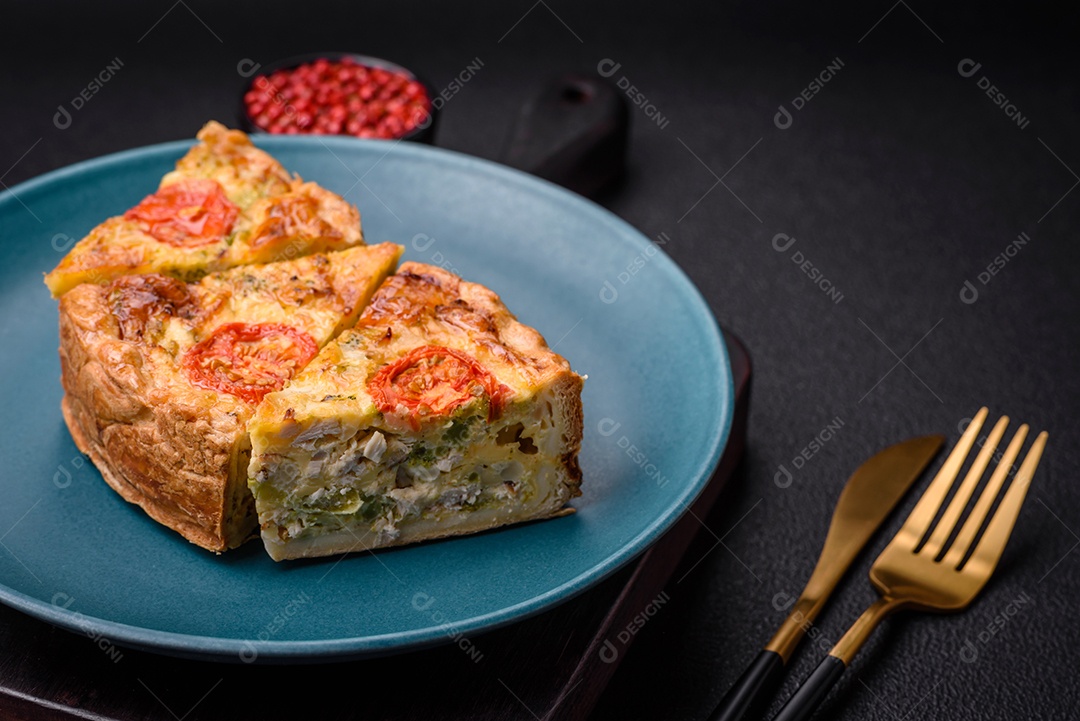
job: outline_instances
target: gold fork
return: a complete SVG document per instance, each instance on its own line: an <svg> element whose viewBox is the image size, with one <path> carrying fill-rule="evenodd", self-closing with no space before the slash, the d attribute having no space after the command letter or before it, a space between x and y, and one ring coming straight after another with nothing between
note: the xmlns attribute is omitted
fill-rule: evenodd
<svg viewBox="0 0 1080 721"><path fill-rule="evenodd" d="M932 526L977 437L989 411L984 407L978 412L896 536L874 562L869 577L881 597L870 605L783 707L773 721L801 721L809 718L878 624L892 612L903 609L944 612L961 610L971 603L990 578L1004 550L1049 435L1044 431L1037 436L993 516L986 521L1027 436L1028 426L1024 423L1016 432L964 524L951 542L959 521L1002 438L1009 420L1005 415L998 420L936 526Z"/></svg>

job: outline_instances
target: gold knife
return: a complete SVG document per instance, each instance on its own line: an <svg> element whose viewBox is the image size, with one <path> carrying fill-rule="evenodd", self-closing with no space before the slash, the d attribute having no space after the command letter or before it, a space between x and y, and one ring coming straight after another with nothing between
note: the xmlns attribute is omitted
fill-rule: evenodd
<svg viewBox="0 0 1080 721"><path fill-rule="evenodd" d="M858 554L944 444L944 436L934 435L911 439L882 450L863 463L848 480L838 500L826 538L816 566L803 591L780 628L710 715L709 721L739 721L751 713L760 715L767 699L773 694L782 677L785 664Z"/></svg>

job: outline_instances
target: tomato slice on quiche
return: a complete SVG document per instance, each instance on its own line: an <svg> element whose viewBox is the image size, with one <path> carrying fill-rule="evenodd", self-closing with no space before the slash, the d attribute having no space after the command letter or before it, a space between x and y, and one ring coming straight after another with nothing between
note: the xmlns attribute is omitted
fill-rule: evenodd
<svg viewBox="0 0 1080 721"><path fill-rule="evenodd" d="M567 361L549 349L540 334L518 322L494 292L433 266L407 262L377 292L355 326L324 347L312 362L280 390L267 393L249 424L252 454L248 474L266 550L276 560L325 555L403 544L570 513L567 501L578 495L581 475L577 459L582 434L581 377L572 371Z"/></svg>
<svg viewBox="0 0 1080 721"><path fill-rule="evenodd" d="M381 368L367 384L367 389L379 411L385 415L405 422L415 430L419 430L423 422L431 418L446 417L459 407L485 394L489 400L489 420L495 420L501 414L503 394L508 390L484 367L464 353L440 346L428 346L415 348L396 361Z"/></svg>
<svg viewBox="0 0 1080 721"><path fill-rule="evenodd" d="M191 385L232 395L252 403L258 403L267 393L278 390L317 354L319 346L311 335L294 327L279 323L230 323L219 327L185 353L180 366Z"/></svg>
<svg viewBox="0 0 1080 721"><path fill-rule="evenodd" d="M134 221L141 230L160 242L179 248L197 247L217 243L230 235L240 209L228 199L223 188L217 181L208 179L192 179L181 181L165 186L124 213L123 220Z"/></svg>
<svg viewBox="0 0 1080 721"><path fill-rule="evenodd" d="M163 178L157 190L120 215L104 221L78 242L44 280L55 298L82 283L106 283L122 275L154 273L192 282L209 273L243 265L291 259L318 252L328 252L363 244L358 210L340 196L289 174L271 155L253 145L246 134L211 121L198 134L198 141Z"/></svg>
<svg viewBox="0 0 1080 721"><path fill-rule="evenodd" d="M256 531L256 517L246 478L251 447L246 426L263 397L280 390L309 364L322 346L354 323L381 282L395 269L402 247L388 243L211 273L192 284L158 273L123 276L102 284L81 284L60 298L61 360L65 418L79 448L90 456L108 483L124 498L143 507L150 516L206 549L221 551L238 546ZM200 194L182 200L202 204ZM157 199L146 205L156 209Z"/></svg>

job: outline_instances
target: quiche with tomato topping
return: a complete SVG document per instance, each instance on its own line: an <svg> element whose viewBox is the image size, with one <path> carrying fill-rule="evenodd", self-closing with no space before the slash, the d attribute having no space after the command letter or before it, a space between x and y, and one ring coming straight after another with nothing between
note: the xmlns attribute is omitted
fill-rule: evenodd
<svg viewBox="0 0 1080 721"><path fill-rule="evenodd" d="M106 283L122 275L156 273L191 282L208 273L242 265L291 259L317 252L326 252L363 244L358 211L343 198L319 186L290 175L272 156L254 146L246 134L211 121L198 134L199 143L177 162L175 170L165 175L158 190L121 215L104 221L79 242L44 279L54 297L59 297L81 283Z"/></svg>
<svg viewBox="0 0 1080 721"><path fill-rule="evenodd" d="M579 494L581 475L577 458L582 435L581 377L534 330L519 323L492 291L433 266L408 262L379 289L355 326L327 345L288 385L265 396L249 425L252 449L249 477L265 548L275 561L405 544L440 537L470 533L508 524L571 513L566 502Z"/></svg>
<svg viewBox="0 0 1080 721"><path fill-rule="evenodd" d="M60 345L65 419L79 449L90 456L110 486L127 500L139 505L153 518L202 547L218 552L238 546L254 534L257 519L246 479L250 449L247 425L259 402L303 369L326 343L354 323L377 287L395 269L402 247L388 243L213 273L192 284L158 273L118 277L105 284L80 284L60 298Z"/></svg>

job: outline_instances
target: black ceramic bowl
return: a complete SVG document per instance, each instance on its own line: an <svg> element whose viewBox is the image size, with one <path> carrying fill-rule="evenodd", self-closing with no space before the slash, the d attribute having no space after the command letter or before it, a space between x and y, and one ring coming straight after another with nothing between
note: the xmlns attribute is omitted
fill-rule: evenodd
<svg viewBox="0 0 1080 721"><path fill-rule="evenodd" d="M248 91L259 90L255 85L257 79L264 76L269 76L280 70L292 70L306 63L312 63L321 58L333 62L348 58L361 65L371 68L380 69L403 76L422 85L427 95L429 106L426 120L405 133L392 139L401 139L429 144L433 143L438 114L437 110L432 102L434 95L432 87L420 77L408 69L385 59L348 52L319 52L294 56L268 64L252 67L240 96L240 114L241 128L250 133L268 132L259 127L249 113L244 98ZM340 135L352 136L349 132L342 131ZM311 131L302 130L300 134L312 134Z"/></svg>

